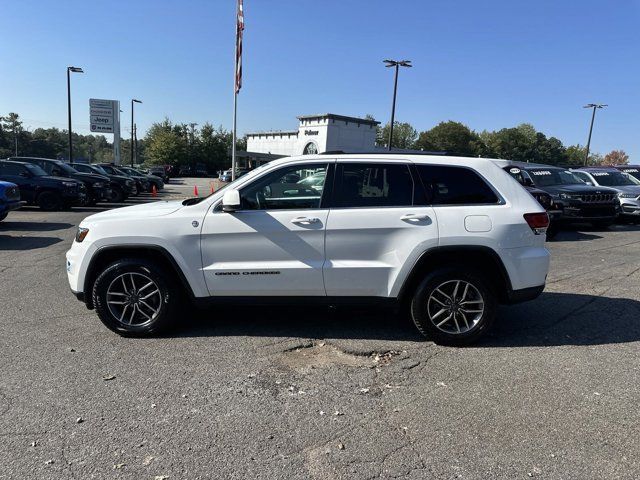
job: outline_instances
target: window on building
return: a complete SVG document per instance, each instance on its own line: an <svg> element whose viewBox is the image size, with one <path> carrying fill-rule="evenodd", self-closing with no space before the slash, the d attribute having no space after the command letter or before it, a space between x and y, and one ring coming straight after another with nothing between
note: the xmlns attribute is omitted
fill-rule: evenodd
<svg viewBox="0 0 640 480"><path fill-rule="evenodd" d="M337 185L334 204L338 207L375 207L408 206L413 204L413 181L408 166L400 164L376 164L355 163L351 164L338 164Z"/></svg>
<svg viewBox="0 0 640 480"><path fill-rule="evenodd" d="M322 196L328 163L301 165L286 167L273 172L258 180L241 190L242 208L246 210L302 209L310 209L319 208Z"/></svg>
<svg viewBox="0 0 640 480"><path fill-rule="evenodd" d="M313 142L309 142L304 148L303 153L304 155L313 154L317 154L318 152L317 145Z"/></svg>
<svg viewBox="0 0 640 480"><path fill-rule="evenodd" d="M498 196L476 172L470 169L462 167L422 165L418 165L417 168L422 181L429 192L433 205L488 204L498 203Z"/></svg>

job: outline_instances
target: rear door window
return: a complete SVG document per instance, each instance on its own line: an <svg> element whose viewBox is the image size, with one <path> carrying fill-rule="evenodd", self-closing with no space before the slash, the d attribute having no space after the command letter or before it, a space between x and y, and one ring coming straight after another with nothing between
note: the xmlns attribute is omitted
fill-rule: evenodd
<svg viewBox="0 0 640 480"><path fill-rule="evenodd" d="M408 165L402 164L362 163L341 163L337 165L336 188L333 203L334 207L382 207L409 206L413 205L414 189L414 183Z"/></svg>

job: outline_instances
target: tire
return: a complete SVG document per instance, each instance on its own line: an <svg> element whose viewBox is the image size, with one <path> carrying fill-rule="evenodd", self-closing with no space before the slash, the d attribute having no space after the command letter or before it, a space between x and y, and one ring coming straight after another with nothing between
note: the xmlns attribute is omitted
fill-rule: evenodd
<svg viewBox="0 0 640 480"><path fill-rule="evenodd" d="M106 267L97 278L93 285L92 294L93 301L97 314L104 325L111 330L123 336L140 337L151 336L167 330L172 324L176 317L180 307L181 299L178 293L180 290L168 272L149 261L137 258L130 258L117 261ZM115 302L132 302L136 303L119 304ZM127 291L133 298L127 297ZM136 286L134 291L131 281Z"/></svg>
<svg viewBox="0 0 640 480"><path fill-rule="evenodd" d="M120 203L124 201L125 197L124 193L122 189L118 187L116 187L111 189L111 196L109 200L110 202L115 203Z"/></svg>
<svg viewBox="0 0 640 480"><path fill-rule="evenodd" d="M416 289L410 307L412 320L419 331L426 337L441 345L456 346L464 346L474 342L487 333L495 320L497 305L497 299L493 288L481 273L467 268L454 266L440 269L428 274ZM450 316L450 309L455 309L456 314ZM462 312L462 306L466 306L469 312ZM447 297L455 300L450 306ZM467 304L460 303L464 299Z"/></svg>
<svg viewBox="0 0 640 480"><path fill-rule="evenodd" d="M3 221L6 217L7 219L8 212L2 212L4 213L0 213L0 221Z"/></svg>
<svg viewBox="0 0 640 480"><path fill-rule="evenodd" d="M552 222L547 229L546 236L547 240L553 240L557 235L559 231L559 229L558 225L554 222Z"/></svg>
<svg viewBox="0 0 640 480"><path fill-rule="evenodd" d="M38 196L37 203L40 208L45 211L53 211L60 210L62 206L62 202L60 197L58 193L49 191L45 191Z"/></svg>

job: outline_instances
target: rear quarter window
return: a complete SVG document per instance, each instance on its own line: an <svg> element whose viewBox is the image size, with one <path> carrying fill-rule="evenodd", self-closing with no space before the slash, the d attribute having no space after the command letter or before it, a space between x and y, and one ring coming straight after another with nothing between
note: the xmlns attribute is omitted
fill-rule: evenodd
<svg viewBox="0 0 640 480"><path fill-rule="evenodd" d="M496 194L482 177L470 168L451 166L417 165L417 169L433 205L459 205L482 204L496 204L500 201Z"/></svg>

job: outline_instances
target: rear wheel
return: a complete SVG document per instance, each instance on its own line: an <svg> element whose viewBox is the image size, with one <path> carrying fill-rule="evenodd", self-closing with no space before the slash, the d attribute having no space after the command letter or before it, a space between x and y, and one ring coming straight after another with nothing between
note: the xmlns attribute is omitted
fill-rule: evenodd
<svg viewBox="0 0 640 480"><path fill-rule="evenodd" d="M111 189L111 194L109 200L114 203L120 203L124 201L125 197L124 193L121 188L117 187L115 187Z"/></svg>
<svg viewBox="0 0 640 480"><path fill-rule="evenodd" d="M429 274L417 288L411 303L411 315L415 325L421 333L438 344L456 346L464 346L477 340L489 330L496 316L497 299L495 293L485 278L478 272L460 267L451 267L437 270Z"/></svg>
<svg viewBox="0 0 640 480"><path fill-rule="evenodd" d="M40 208L45 211L54 211L59 210L62 206L62 202L60 196L55 192L45 191L38 196L37 203Z"/></svg>
<svg viewBox="0 0 640 480"><path fill-rule="evenodd" d="M175 318L180 302L179 289L168 272L147 260L131 258L117 261L106 268L97 278L93 287L93 301L100 320L111 330L123 336L150 336L166 330Z"/></svg>

